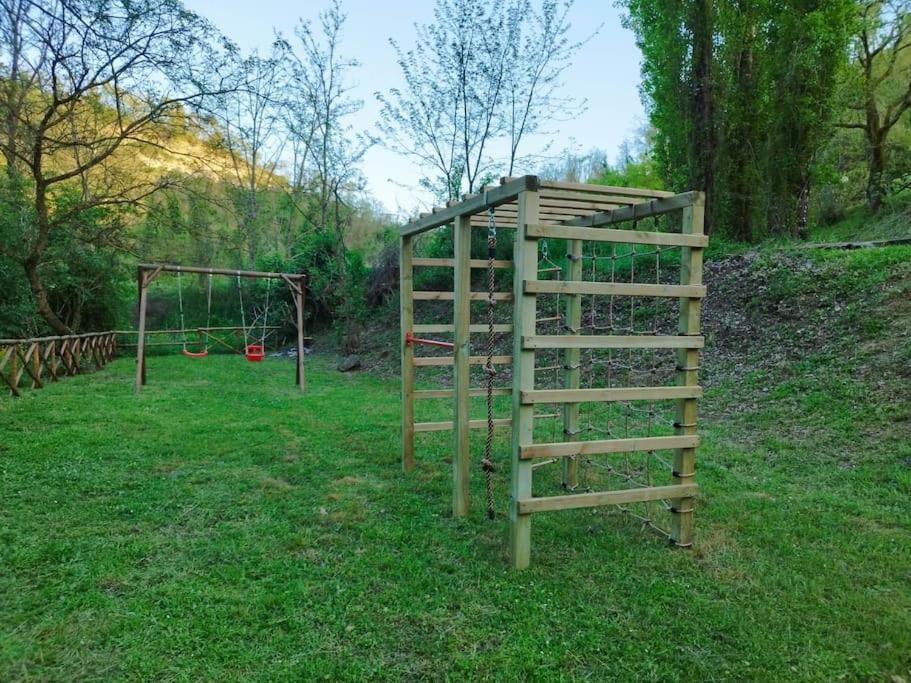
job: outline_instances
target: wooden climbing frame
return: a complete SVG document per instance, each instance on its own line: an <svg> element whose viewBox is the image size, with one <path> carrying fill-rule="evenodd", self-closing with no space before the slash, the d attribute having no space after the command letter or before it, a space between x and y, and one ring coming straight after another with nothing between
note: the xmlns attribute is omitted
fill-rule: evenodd
<svg viewBox="0 0 911 683"><path fill-rule="evenodd" d="M481 455L470 453L470 430L488 428L488 420L470 416L471 398L485 395L484 388L470 385L472 367L486 363L486 356L472 355L472 336L488 333L487 325L471 323L471 303L492 297L501 309L495 332L512 338L512 354L492 356L491 363L512 369L510 383L497 385L494 395L511 397L510 413L491 417L494 428L511 431L509 543L512 566L523 569L530 563L532 514L543 512L614 505L656 529L654 506L661 504L670 517L666 533L675 545L689 547L693 539L697 434L696 409L699 396L700 310L705 291L702 281L702 255L708 239L703 233L704 195L540 180L535 175L509 179L409 221L400 231L402 462L405 472L415 467L417 434L452 430L453 514L461 517L469 513L469 479L472 460L477 464ZM486 268L489 261L471 258L473 230L487 228L490 208L497 228L515 231L513 260L495 260L492 267L513 273L512 292L472 291L472 270ZM415 255L418 236L433 230L452 230L452 258L428 258ZM423 267L453 269L452 290L443 292L415 290L415 270ZM537 467L560 462L561 495L540 495L532 490ZM452 323L416 322L415 303L426 301L452 301ZM452 400L452 420L429 422L415 421L416 403L432 399ZM451 388L418 388L417 374L423 367L453 367ZM608 462L604 477L587 481L620 484L597 490L582 477L597 458ZM667 303L677 306L676 330L659 332L658 313ZM452 353L414 344L422 335L442 335L451 339ZM640 377L661 378L659 353L667 351L671 359L667 383L638 383ZM679 278L667 282L668 265L661 265L661 253L672 251ZM645 261L654 261L649 282L636 281L636 269ZM628 423L639 414L648 428L634 434ZM597 298L609 300L610 320L602 320ZM560 424L549 437L538 424L545 419ZM548 387L535 378L552 371L558 378ZM674 416L661 429L662 408L670 405ZM656 319L647 329L636 329L644 313ZM559 258L549 256L547 244L565 247ZM644 358L653 358L646 373L633 366ZM661 470L667 480L657 485L652 470ZM511 323L507 323L501 307L511 307ZM546 297L558 297L556 306L546 307ZM669 461L657 456L665 450L674 453ZM607 427L595 428L594 420L603 419ZM642 298L655 304L635 306ZM583 300L590 301L590 309L583 312ZM583 414L580 406L597 406ZM627 462L625 470L611 458ZM592 277L582 277L585 264ZM645 506L637 515L634 505Z"/></svg>
<svg viewBox="0 0 911 683"><path fill-rule="evenodd" d="M85 364L89 363L97 369L103 368L113 357L117 348L116 333L112 331L105 332L23 339L0 339L0 378L12 395L18 397L26 384L33 389L43 388L46 382L55 382L65 377L76 375L85 370Z"/></svg>

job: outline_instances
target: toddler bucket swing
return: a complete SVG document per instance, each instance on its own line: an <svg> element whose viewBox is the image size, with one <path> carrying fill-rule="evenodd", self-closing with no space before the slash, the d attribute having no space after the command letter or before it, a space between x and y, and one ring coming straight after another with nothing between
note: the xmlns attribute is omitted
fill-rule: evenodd
<svg viewBox="0 0 911 683"><path fill-rule="evenodd" d="M265 358L265 341L266 331L270 301L271 279L267 281L266 300L265 308L263 312L263 323L259 343L250 343L245 317L242 289L240 276L238 274L237 279L237 283L239 295L242 321L242 326L244 337L244 354L248 362L259 363ZM255 318L249 329L252 330L255 324Z"/></svg>

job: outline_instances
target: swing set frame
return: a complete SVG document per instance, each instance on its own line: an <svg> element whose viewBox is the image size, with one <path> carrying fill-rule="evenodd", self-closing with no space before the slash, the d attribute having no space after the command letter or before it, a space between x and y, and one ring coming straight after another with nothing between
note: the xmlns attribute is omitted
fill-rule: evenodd
<svg viewBox="0 0 911 683"><path fill-rule="evenodd" d="M695 483L699 351L703 345L700 329L703 251L709 242L703 232L704 196L701 192L671 193L656 190L546 181L532 175L508 179L414 218L400 229L400 294L402 405L402 464L406 473L415 466L415 434L452 430L453 514L457 518L469 514L470 432L475 429L511 429L509 548L512 567L520 570L530 564L532 515L541 512L658 501L667 501L671 516L669 536L672 543L685 548L693 543ZM673 450L672 484L549 496L532 496L533 469L549 462L562 462L563 487L572 492L576 486L578 456L611 457L616 454ZM680 248L680 284L605 283L582 281L582 246L588 242ZM678 335L581 335L582 297L592 295L679 299ZM582 389L580 383L580 349L675 349L676 365L674 386ZM579 431L579 407L583 402L672 400L676 406L672 435L640 439L572 440ZM493 394L512 396L509 417L470 418L470 398L487 395L485 388L469 386L471 365L512 365L511 387L497 387ZM515 230L513 260L471 259L472 229L489 229L488 214L495 220L496 228ZM563 442L534 443L535 404L562 404ZM563 281L538 279L539 242L545 238L566 241ZM535 389L536 349L559 349L564 388L552 390ZM560 293L566 303L561 316L563 334L548 336L537 333L538 295ZM422 233L439 228L453 230L453 258L415 258L414 242ZM513 292L471 292L471 270L487 268L513 270ZM453 268L453 292L414 291L414 273L415 267ZM512 324L478 325L471 322L471 301L486 301L513 306ZM512 356L496 356L489 346L486 356L471 356L471 336L493 330L512 336ZM415 324L415 301L453 301L453 324ZM415 402L425 399L452 399L452 420L443 422L415 422ZM429 366L452 366L454 371L451 389L416 389L416 370ZM414 352L426 342L420 335L451 335L451 355L419 355ZM679 232L644 231L637 221L667 215L681 227ZM433 346L450 348L450 343L433 342Z"/></svg>
<svg viewBox="0 0 911 683"><path fill-rule="evenodd" d="M295 306L297 335L296 383L301 391L305 391L304 350L304 309L305 305L307 276L303 274L239 270L154 263L142 263L137 267L138 301L137 361L134 388L135 393L140 393L147 380L146 345L146 322L148 291L150 284L163 272L229 276L238 278L255 279L282 280L289 286Z"/></svg>

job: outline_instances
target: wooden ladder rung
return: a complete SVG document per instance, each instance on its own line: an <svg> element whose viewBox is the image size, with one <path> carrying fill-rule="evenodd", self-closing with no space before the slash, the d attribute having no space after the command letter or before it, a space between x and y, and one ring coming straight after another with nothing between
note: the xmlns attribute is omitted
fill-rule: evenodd
<svg viewBox="0 0 911 683"><path fill-rule="evenodd" d="M595 348L618 349L622 348L665 349L694 349L703 348L705 339L701 336L671 335L626 335L537 335L523 337L523 349L574 349Z"/></svg>
<svg viewBox="0 0 911 683"><path fill-rule="evenodd" d="M525 459L566 457L675 449L682 448L696 448L699 443L699 436L665 436L551 443L534 444L520 447L520 458Z"/></svg>
<svg viewBox="0 0 911 683"><path fill-rule="evenodd" d="M523 499L518 501L518 514L528 514L540 512L575 509L609 505L627 504L660 500L667 500L694 497L698 492L698 486L694 484L673 485L630 489L602 492L596 492L547 497Z"/></svg>
<svg viewBox="0 0 911 683"><path fill-rule="evenodd" d="M698 386L670 386L666 387L634 387L612 388L578 389L534 390L520 392L521 404L554 403L614 402L629 401L649 401L691 399L699 398L702 394L702 388Z"/></svg>

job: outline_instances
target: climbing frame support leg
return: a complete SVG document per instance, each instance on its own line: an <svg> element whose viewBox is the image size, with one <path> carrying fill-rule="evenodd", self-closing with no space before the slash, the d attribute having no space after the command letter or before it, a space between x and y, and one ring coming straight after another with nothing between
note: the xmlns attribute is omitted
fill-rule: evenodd
<svg viewBox="0 0 911 683"><path fill-rule="evenodd" d="M471 293L470 262L471 240L471 220L469 216L462 216L455 219L454 232L454 410L453 489L453 517L467 516L469 509L470 437L470 315Z"/></svg>
<svg viewBox="0 0 911 683"><path fill-rule="evenodd" d="M693 544L694 528L694 497L672 499L671 541L680 547L689 547ZM681 252L680 284L702 286L703 252L702 247L682 247ZM699 348L682 348L677 350L677 385L692 387L698 386ZM698 336L700 332L701 298L681 298L678 331L681 336ZM677 400L675 424L675 434L682 436L692 436L697 434L697 401L694 397ZM696 448L682 448L675 451L673 462L674 473L673 483L679 485L695 485L695 470ZM704 195L698 193L693 204L682 210L682 234L703 235L704 207Z"/></svg>
<svg viewBox="0 0 911 683"><path fill-rule="evenodd" d="M566 348L563 353L564 387L570 390L579 389L581 376L580 365L581 352L579 348ZM582 280L582 240L575 239L567 241L567 256L564 268L566 275L565 280L578 281ZM578 335L581 327L582 307L582 297L578 294L568 294L566 297L565 324L570 335ZM579 403L566 403L563 407L563 427L565 438L572 440L578 440L579 422ZM578 462L573 458L565 458L562 463L563 471L563 484L565 488L572 489L578 484Z"/></svg>
<svg viewBox="0 0 911 683"><path fill-rule="evenodd" d="M414 391L415 387L414 360L414 347L406 341L413 332L414 318L413 289L413 244L411 236L403 235L400 244L400 316L401 338L401 409L402 431L402 451L401 455L403 470L408 471L414 467Z"/></svg>
<svg viewBox="0 0 911 683"><path fill-rule="evenodd" d="M520 513L519 501L532 498L532 462L521 458L522 447L533 444L534 416L534 405L520 401L522 393L535 389L535 351L524 346L522 338L535 335L537 304L535 293L526 293L524 281L538 279L538 253L537 240L526 238L526 225L538 223L539 197L537 190L524 190L518 195L517 228L514 246L514 331L513 361L511 488L509 515L510 532L509 536L510 560L514 569L524 569L530 564L531 536L531 515Z"/></svg>

